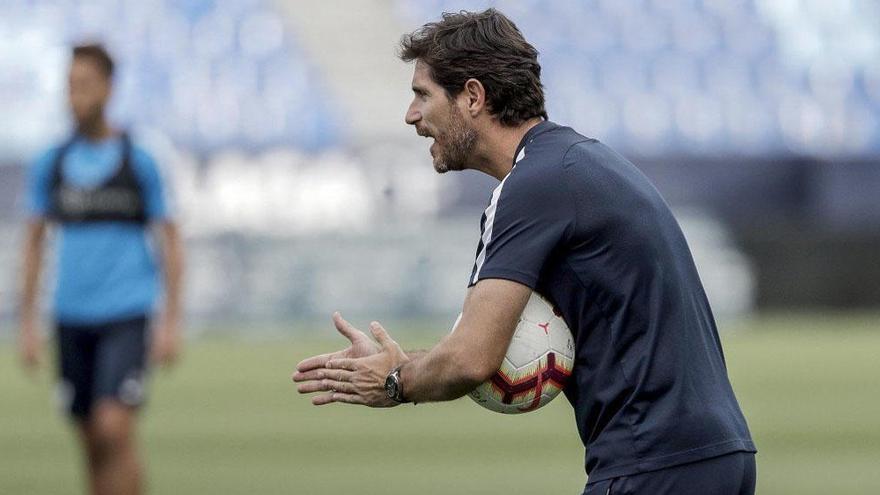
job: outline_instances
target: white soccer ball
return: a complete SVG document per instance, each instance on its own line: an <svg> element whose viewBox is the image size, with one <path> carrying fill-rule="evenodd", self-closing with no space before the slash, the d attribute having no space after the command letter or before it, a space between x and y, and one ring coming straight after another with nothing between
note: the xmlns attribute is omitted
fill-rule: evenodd
<svg viewBox="0 0 880 495"><path fill-rule="evenodd" d="M478 404L492 411L508 414L517 414L535 410L545 405L560 393L570 376L574 363L574 344L570 330L553 305L537 293L533 292L524 309L501 367L492 378L476 388L468 395Z"/></svg>

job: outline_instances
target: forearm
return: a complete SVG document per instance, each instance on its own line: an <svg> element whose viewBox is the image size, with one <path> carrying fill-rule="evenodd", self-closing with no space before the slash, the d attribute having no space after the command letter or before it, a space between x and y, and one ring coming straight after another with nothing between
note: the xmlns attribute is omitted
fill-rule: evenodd
<svg viewBox="0 0 880 495"><path fill-rule="evenodd" d="M507 280L491 279L482 281L471 289L466 297L462 314L453 332L445 336L438 345L420 359L411 360L401 368L400 380L404 398L418 402L454 400L468 393L493 376L501 364L531 291L527 286Z"/></svg>
<svg viewBox="0 0 880 495"><path fill-rule="evenodd" d="M409 361L401 367L401 381L404 395L407 400L418 403L454 400L466 394L478 386L482 381L472 367L458 361L451 350L441 342L432 351L423 351L419 354L412 354L408 353Z"/></svg>
<svg viewBox="0 0 880 495"><path fill-rule="evenodd" d="M165 270L164 278L165 282L165 304L163 314L165 318L171 321L176 322L180 320L182 311L181 308L181 280L182 278L180 270L169 268Z"/></svg>
<svg viewBox="0 0 880 495"><path fill-rule="evenodd" d="M422 358L430 352L429 350L409 350L405 352L407 356L410 360L416 360Z"/></svg>
<svg viewBox="0 0 880 495"><path fill-rule="evenodd" d="M23 263L21 287L21 296L20 317L23 322L31 322L38 316L38 305L39 281L42 264L42 251L44 231L44 227L40 224L29 226L23 247L22 256ZM30 330L30 325L22 325L22 331Z"/></svg>
<svg viewBox="0 0 880 495"><path fill-rule="evenodd" d="M37 303L38 283L41 263L38 256L34 253L27 253L25 255L22 284L22 291L20 311L20 315L22 319L31 318L35 317L37 313Z"/></svg>
<svg viewBox="0 0 880 495"><path fill-rule="evenodd" d="M162 262L165 294L165 306L163 315L169 322L178 322L182 312L181 298L183 273L183 249L179 234L175 226L171 224L163 225L163 258Z"/></svg>

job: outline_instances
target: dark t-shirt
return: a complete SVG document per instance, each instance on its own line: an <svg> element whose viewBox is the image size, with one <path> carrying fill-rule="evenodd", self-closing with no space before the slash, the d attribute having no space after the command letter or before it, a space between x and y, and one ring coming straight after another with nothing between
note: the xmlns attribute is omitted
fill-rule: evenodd
<svg viewBox="0 0 880 495"><path fill-rule="evenodd" d="M518 147L514 167L496 188L481 222L482 233L470 284L489 278L510 279L533 288L557 305L572 332L576 345L575 367L565 393L574 408L578 429L586 450L586 469L591 482L648 471L738 451L756 451L730 384L714 319L683 234L668 207L652 184L634 165L604 145L546 120L531 129Z"/></svg>

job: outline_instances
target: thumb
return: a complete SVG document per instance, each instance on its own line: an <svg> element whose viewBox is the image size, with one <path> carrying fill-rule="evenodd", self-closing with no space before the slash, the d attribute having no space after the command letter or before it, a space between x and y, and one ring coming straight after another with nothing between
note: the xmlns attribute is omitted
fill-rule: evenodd
<svg viewBox="0 0 880 495"><path fill-rule="evenodd" d="M374 321L370 325L371 332L373 336L377 341L383 348L390 349L396 347L397 343L393 340L385 329L378 322Z"/></svg>
<svg viewBox="0 0 880 495"><path fill-rule="evenodd" d="M334 325L339 333L341 334L353 343L362 333L341 316L341 315L338 311L333 313L332 318Z"/></svg>

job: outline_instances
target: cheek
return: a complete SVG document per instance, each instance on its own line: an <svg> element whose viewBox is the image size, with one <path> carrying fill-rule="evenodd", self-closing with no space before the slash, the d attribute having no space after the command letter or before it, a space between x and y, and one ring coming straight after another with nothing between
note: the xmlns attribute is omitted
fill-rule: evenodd
<svg viewBox="0 0 880 495"><path fill-rule="evenodd" d="M69 100L72 107L77 110L83 109L86 105L84 100L81 95L77 94L71 94Z"/></svg>
<svg viewBox="0 0 880 495"><path fill-rule="evenodd" d="M422 108L422 113L423 117L433 128L437 128L442 127L443 123L442 112L438 111L439 110L436 105L426 104Z"/></svg>
<svg viewBox="0 0 880 495"><path fill-rule="evenodd" d="M426 106L421 106L418 111L421 118L422 123L431 126L433 123L433 116L429 108L425 107Z"/></svg>
<svg viewBox="0 0 880 495"><path fill-rule="evenodd" d="M70 96L71 100L82 104L86 103L92 99L92 92L87 88L75 88L70 91Z"/></svg>
<svg viewBox="0 0 880 495"><path fill-rule="evenodd" d="M87 113L92 109L94 105L89 99L81 97L76 97L71 99L71 104L74 110L78 113Z"/></svg>

